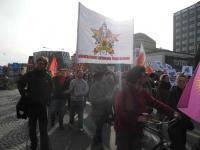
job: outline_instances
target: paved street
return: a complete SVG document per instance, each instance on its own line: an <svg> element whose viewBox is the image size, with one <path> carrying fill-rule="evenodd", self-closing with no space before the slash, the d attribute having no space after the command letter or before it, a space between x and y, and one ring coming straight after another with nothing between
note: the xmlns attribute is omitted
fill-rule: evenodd
<svg viewBox="0 0 200 150"><path fill-rule="evenodd" d="M11 91L0 91L0 150L28 150L28 146L30 143L28 139L28 133L27 120L22 120L16 118L15 106L19 98L19 94L17 90ZM90 111L90 107L91 106L87 105L85 114L84 115L84 125L85 133L80 133L76 127L71 129L67 126L69 118L67 113L65 116L64 121L64 126L65 124L64 130L59 130L57 123L53 128L49 127L49 131L48 131L50 139L51 146L53 150L90 150L91 137L94 133L94 125L88 113ZM115 150L115 140L113 128L111 130L111 142L106 142L109 136L109 128L105 127L103 135L104 137L104 146L110 143L112 150ZM188 132L188 150L191 150L190 145L196 142L199 137L199 131L198 124L196 124L197 129L191 132ZM106 150L106 146L105 146L105 150ZM152 141L149 142L152 143Z"/></svg>
<svg viewBox="0 0 200 150"><path fill-rule="evenodd" d="M27 135L27 121L23 120L18 120L16 117L15 109L16 103L19 97L17 90L13 91L0 91L0 149L3 150L23 150L25 147L28 136Z"/></svg>
<svg viewBox="0 0 200 150"><path fill-rule="evenodd" d="M16 115L15 108L17 102L19 98L19 94L17 90L10 91L6 91L2 90L1 92L0 90L0 150L24 150L28 149L28 145L30 144L28 136L28 129L27 120L16 119ZM64 130L59 130L58 125L57 123L53 128L49 128L48 132L50 137L50 142L53 150L55 149L58 150L90 150L91 137L94 131L94 126L91 121L90 117L88 117L87 113L85 113L84 118L85 118L84 123L85 124L84 128L86 132L84 133L80 133L77 129L76 127L69 129L67 125L68 123L68 114L65 115L64 122L65 127ZM112 147L114 147L114 138L112 138ZM86 107L86 112L89 112L89 107ZM107 138L105 137L109 137L105 134L106 132L104 133L105 141Z"/></svg>

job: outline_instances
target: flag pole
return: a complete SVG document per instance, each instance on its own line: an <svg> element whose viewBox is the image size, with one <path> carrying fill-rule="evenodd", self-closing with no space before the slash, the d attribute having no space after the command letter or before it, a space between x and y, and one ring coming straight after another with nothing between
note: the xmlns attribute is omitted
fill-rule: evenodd
<svg viewBox="0 0 200 150"><path fill-rule="evenodd" d="M130 66L132 69L133 67L135 64L134 65L135 59L135 54L134 41L134 18L133 20L133 37L132 50L133 50L131 55L133 55L132 59L133 57L132 64Z"/></svg>
<svg viewBox="0 0 200 150"><path fill-rule="evenodd" d="M76 53L75 64L78 64L79 62L78 57L79 43L79 26L80 12L80 1L78 4L78 15L77 28L77 38L76 49Z"/></svg>

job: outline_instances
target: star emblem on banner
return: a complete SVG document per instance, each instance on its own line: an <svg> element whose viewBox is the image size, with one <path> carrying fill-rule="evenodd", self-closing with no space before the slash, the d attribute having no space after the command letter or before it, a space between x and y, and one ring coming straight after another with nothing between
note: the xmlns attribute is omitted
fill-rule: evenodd
<svg viewBox="0 0 200 150"><path fill-rule="evenodd" d="M103 54L101 53L105 54L109 53L110 54L114 54L114 50L113 47L115 42L119 40L116 38L120 35L119 34L115 34L110 31L107 27L106 23L104 22L99 29L95 29L91 28L91 29L93 33L92 37L95 39L95 43L96 47L94 49L94 53L96 54L98 53Z"/></svg>

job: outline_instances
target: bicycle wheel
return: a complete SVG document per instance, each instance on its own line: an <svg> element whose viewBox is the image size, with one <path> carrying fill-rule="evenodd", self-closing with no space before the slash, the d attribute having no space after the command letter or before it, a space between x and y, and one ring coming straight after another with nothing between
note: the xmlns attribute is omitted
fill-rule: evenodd
<svg viewBox="0 0 200 150"><path fill-rule="evenodd" d="M171 148L169 146L163 145L162 144L160 145L155 146L152 150L171 150Z"/></svg>

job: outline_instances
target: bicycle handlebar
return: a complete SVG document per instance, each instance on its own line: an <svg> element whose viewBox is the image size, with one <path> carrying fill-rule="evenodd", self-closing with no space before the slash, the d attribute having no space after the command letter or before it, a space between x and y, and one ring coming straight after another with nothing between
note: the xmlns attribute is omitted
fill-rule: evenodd
<svg viewBox="0 0 200 150"><path fill-rule="evenodd" d="M157 119L156 119L151 115L147 113L143 113L140 115L146 117L146 121L145 119L144 123L147 124L161 125L165 125L163 124L168 125L176 122L177 120L178 119L174 118L168 121L161 121Z"/></svg>

